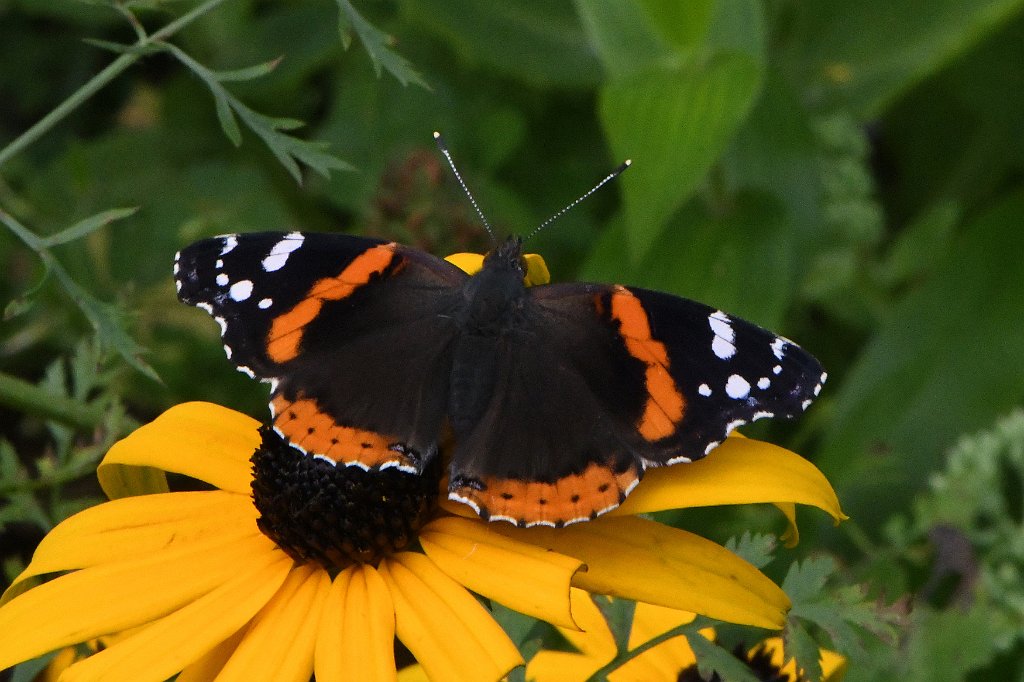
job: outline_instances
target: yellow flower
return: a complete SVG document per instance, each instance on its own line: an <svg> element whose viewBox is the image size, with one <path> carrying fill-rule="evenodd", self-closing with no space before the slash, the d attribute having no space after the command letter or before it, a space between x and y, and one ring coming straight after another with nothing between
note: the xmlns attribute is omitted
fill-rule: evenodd
<svg viewBox="0 0 1024 682"><path fill-rule="evenodd" d="M558 628L577 652L539 651L527 665L527 679L533 682L583 682L613 660L617 652L614 638L600 610L585 592L573 588L573 598L583 631ZM697 659L685 636L679 635L661 642L642 652L608 674L609 682L654 682L658 680L699 680L696 671ZM639 602L635 609L627 646L632 650L676 628L691 622L696 617L693 613ZM745 653L744 660L765 679L792 682L801 682L802 678L797 674L795 661L785 662L782 639L778 637L768 637ZM846 670L846 658L834 652L821 649L820 656L824 682L840 682ZM706 628L699 632L712 641L715 637L714 629Z"/></svg>
<svg viewBox="0 0 1024 682"><path fill-rule="evenodd" d="M205 402L175 406L113 447L99 467L99 480L112 501L84 511L60 524L42 541L31 562L4 596L0 614L0 669L60 648L117 633L112 645L68 667L62 680L118 679L164 680L183 670L179 680L236 679L317 680L395 680L394 637L411 651L432 680L497 680L523 661L517 649L471 592L573 632L584 625L578 594L603 593L696 612L718 619L768 628L781 628L789 602L784 593L759 571L716 543L635 515L674 507L754 502L803 503L821 507L838 520L842 515L831 487L813 465L783 449L748 439L730 438L712 456L693 464L651 471L622 507L597 520L563 529L523 528L456 516L434 506L417 536L419 548L390 552L369 563L350 562L339 568L295 560L260 531L252 498L251 456L260 442L256 420ZM128 496L141 491L168 490L163 471L191 476L216 489ZM33 588L38 575L65 573Z"/></svg>

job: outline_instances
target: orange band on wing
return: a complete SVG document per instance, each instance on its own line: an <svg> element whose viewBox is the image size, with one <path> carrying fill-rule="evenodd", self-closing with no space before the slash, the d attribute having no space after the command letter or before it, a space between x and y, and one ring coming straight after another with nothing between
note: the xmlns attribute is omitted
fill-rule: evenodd
<svg viewBox="0 0 1024 682"><path fill-rule="evenodd" d="M270 359L278 363L284 363L297 357L305 328L319 313L325 301L340 300L349 296L359 287L366 284L373 276L383 272L394 260L395 243L377 245L367 250L354 259L336 276L321 279L314 283L304 298L290 310L275 318L268 334L267 353Z"/></svg>
<svg viewBox="0 0 1024 682"><path fill-rule="evenodd" d="M277 394L270 403L274 414L274 426L287 441L312 455L321 455L338 463L347 465L355 464L367 469L380 467L386 464L416 468L415 463L400 449L395 449L398 440L383 434L338 424L332 417L321 411L315 400L306 398L290 401Z"/></svg>
<svg viewBox="0 0 1024 682"><path fill-rule="evenodd" d="M632 466L618 474L610 467L592 463L580 474L569 475L550 483L490 477L451 489L449 497L474 508L481 517L491 520L504 520L523 527L542 525L558 527L592 519L618 506L635 486L639 479L636 467Z"/></svg>
<svg viewBox="0 0 1024 682"><path fill-rule="evenodd" d="M623 287L617 287L611 298L611 317L620 323L619 333L623 337L628 353L646 364L645 381L648 395L643 412L636 426L642 437L648 441L655 441L673 435L685 412L685 399L668 371L670 360L664 344L652 338L648 316L639 299Z"/></svg>

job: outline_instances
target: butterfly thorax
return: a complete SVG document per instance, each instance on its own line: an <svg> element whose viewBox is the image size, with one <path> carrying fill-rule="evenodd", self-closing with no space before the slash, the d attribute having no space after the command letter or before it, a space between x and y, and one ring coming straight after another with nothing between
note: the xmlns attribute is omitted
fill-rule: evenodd
<svg viewBox="0 0 1024 682"><path fill-rule="evenodd" d="M456 342L452 360L448 412L450 423L458 435L475 424L493 399L502 344L509 341L509 336L517 327L527 300L524 280L525 268L521 255L521 238L511 237L486 256L482 269L467 280L462 289L464 305L457 317L461 332Z"/></svg>
<svg viewBox="0 0 1024 682"><path fill-rule="evenodd" d="M496 337L507 331L514 322L525 295L524 275L525 267L522 259L521 238L513 235L486 256L481 270L467 280L462 290L464 305L459 321L464 334Z"/></svg>

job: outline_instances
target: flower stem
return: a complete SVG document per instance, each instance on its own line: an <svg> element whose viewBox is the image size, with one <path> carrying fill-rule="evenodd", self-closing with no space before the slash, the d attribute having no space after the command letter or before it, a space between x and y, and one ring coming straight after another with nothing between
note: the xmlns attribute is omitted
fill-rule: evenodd
<svg viewBox="0 0 1024 682"><path fill-rule="evenodd" d="M2 149L0 149L0 166L46 133L107 84L146 54L146 48L157 42L167 38L196 19L212 10L225 0L208 0L196 8L166 25L152 35L139 39L132 47L130 51L121 55L30 128Z"/></svg>
<svg viewBox="0 0 1024 682"><path fill-rule="evenodd" d="M0 372L0 402L27 413L61 422L78 428L87 429L97 426L102 419L103 413L98 407L87 405L73 399L53 393L16 377Z"/></svg>

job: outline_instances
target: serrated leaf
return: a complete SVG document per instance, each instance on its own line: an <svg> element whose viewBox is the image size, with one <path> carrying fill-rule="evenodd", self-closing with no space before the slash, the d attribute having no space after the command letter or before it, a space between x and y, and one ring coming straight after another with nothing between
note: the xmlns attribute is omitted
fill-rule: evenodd
<svg viewBox="0 0 1024 682"><path fill-rule="evenodd" d="M160 381L159 376L141 357L144 349L127 333L122 311L115 305L105 303L97 299L80 287L64 273L56 272L58 278L92 326L100 343L118 354L136 370L155 381Z"/></svg>
<svg viewBox="0 0 1024 682"><path fill-rule="evenodd" d="M782 588L790 598L795 608L798 604L815 600L821 596L828 578L835 571L836 565L833 558L826 556L809 558L802 562L793 562L782 584Z"/></svg>
<svg viewBox="0 0 1024 682"><path fill-rule="evenodd" d="M226 134L236 146L241 145L241 135L235 120L235 114L260 138L297 182L301 183L302 177L299 163L306 165L325 177L329 177L330 169L351 170L352 166L324 150L329 146L327 142L308 142L280 132L300 127L304 124L296 119L269 117L252 110L223 87L215 73L196 61L179 48L171 44L164 44L164 49L172 54L203 81L214 96L218 117Z"/></svg>
<svg viewBox="0 0 1024 682"><path fill-rule="evenodd" d="M711 672L717 673L721 679L727 682L758 682L758 678L745 663L739 660L730 652L706 638L698 632L686 632L686 638L695 655L699 669L704 679L712 679Z"/></svg>
<svg viewBox="0 0 1024 682"><path fill-rule="evenodd" d="M249 67L228 71L211 71L219 82L236 82L256 79L265 76L274 71L284 58L280 57L269 61Z"/></svg>
<svg viewBox="0 0 1024 682"><path fill-rule="evenodd" d="M57 233L40 239L40 243L47 248L68 243L81 238L113 222L133 215L138 211L138 207L131 207L107 210L84 219Z"/></svg>
<svg viewBox="0 0 1024 682"><path fill-rule="evenodd" d="M34 303L33 298L42 288L47 282L51 273L51 264L49 260L43 259L43 272L39 281L28 290L16 298L11 300L4 308L3 319L5 321L9 320L31 309Z"/></svg>
<svg viewBox="0 0 1024 682"><path fill-rule="evenodd" d="M242 141L241 133L230 103L227 98L218 92L213 92L214 97L216 114L222 130L236 148L242 145Z"/></svg>
<svg viewBox="0 0 1024 682"><path fill-rule="evenodd" d="M343 42L347 50L346 34L349 27L353 29L371 58L375 71L379 77L383 68L393 75L403 85L408 85L410 82L429 90L429 86L413 68L410 63L389 47L393 40L389 35L378 29L364 18L348 0L336 0L340 14L345 15L347 25L343 25L340 19L339 24Z"/></svg>
<svg viewBox="0 0 1024 682"><path fill-rule="evenodd" d="M802 672L807 682L819 682L822 677L819 646L807 630L798 621L791 621L787 625L784 635L784 647L787 658L794 658L798 669Z"/></svg>
<svg viewBox="0 0 1024 682"><path fill-rule="evenodd" d="M752 534L748 531L738 538L733 537L726 542L725 547L756 567L760 569L768 565L774 558L774 552L777 546L777 540L775 536L768 534Z"/></svg>

